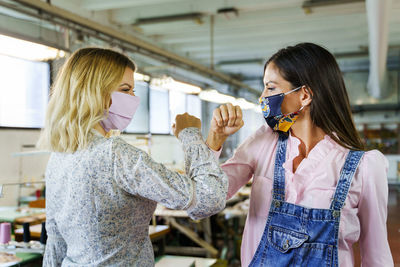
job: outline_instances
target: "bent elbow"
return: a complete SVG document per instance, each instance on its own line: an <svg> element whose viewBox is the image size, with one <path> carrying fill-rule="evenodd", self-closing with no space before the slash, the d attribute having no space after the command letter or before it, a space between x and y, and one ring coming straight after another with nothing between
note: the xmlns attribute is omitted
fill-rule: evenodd
<svg viewBox="0 0 400 267"><path fill-rule="evenodd" d="M216 194L218 195L213 194L213 195L203 197L203 198L199 199L198 203L194 206L191 208L187 210L189 217L190 217L195 220L201 219L212 216L213 215L221 211L225 208L226 202L226 194Z"/></svg>

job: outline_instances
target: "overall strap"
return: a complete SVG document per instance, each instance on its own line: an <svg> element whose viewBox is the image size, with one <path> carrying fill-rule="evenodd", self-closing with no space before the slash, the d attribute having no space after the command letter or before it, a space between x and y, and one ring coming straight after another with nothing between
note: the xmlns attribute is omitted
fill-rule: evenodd
<svg viewBox="0 0 400 267"><path fill-rule="evenodd" d="M338 183L336 189L331 205L330 209L337 210L335 211L340 211L344 204L352 182L352 180L357 169L361 159L365 151L356 151L350 150L346 158L346 160L342 169Z"/></svg>
<svg viewBox="0 0 400 267"><path fill-rule="evenodd" d="M286 152L288 135L287 137L285 134L279 133L278 146L277 144L276 155L274 170L274 174L273 195L273 199L281 201L285 201L285 173L284 169L282 165L286 160Z"/></svg>

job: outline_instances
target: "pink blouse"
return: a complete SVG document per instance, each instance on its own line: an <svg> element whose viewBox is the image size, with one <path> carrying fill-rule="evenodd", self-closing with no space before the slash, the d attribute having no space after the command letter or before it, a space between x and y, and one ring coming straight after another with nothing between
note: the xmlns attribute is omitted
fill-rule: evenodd
<svg viewBox="0 0 400 267"><path fill-rule="evenodd" d="M340 266L354 266L354 261L352 245L359 240L362 260L362 266L380 266L389 267L394 265L387 238L386 220L387 216L388 187L387 176L388 162L384 155L376 150L365 153L356 172L341 215L339 234L339 260ZM237 149L233 157L223 164L222 168L229 178L228 198L230 198L253 177L253 182L250 199L250 207L244 230L241 249L241 258L242 266L248 266L255 253L263 233L268 215L271 199L271 191L273 187L273 174L278 135L271 130L268 126L264 125L242 143ZM307 207L328 209L330 205L348 150L339 145L326 135L310 152L307 158L303 159L294 174L293 171L293 159L299 155L298 147L300 143L299 139L290 135L288 140L286 160L283 166L285 170L286 198L287 202ZM219 156L218 151L215 156Z"/></svg>

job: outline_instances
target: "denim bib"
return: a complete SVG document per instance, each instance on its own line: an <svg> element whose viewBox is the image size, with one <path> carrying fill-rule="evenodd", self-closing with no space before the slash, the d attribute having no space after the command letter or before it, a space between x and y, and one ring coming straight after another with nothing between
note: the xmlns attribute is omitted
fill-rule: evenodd
<svg viewBox="0 0 400 267"><path fill-rule="evenodd" d="M344 204L354 175L364 151L349 151L341 173L331 205L329 209L318 209L308 208L285 202L285 173L283 165L286 156L287 136L280 133L276 154L274 174L273 192L273 196L267 221L261 240L253 258L249 266L253 267L268 266L280 267L289 266L301 267L320 266L338 266L338 239L341 210Z"/></svg>

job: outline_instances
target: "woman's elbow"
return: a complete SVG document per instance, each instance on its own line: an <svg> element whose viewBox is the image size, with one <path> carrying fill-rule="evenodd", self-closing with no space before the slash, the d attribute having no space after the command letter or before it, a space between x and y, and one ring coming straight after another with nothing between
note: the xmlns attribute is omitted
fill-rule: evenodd
<svg viewBox="0 0 400 267"><path fill-rule="evenodd" d="M195 210L187 211L190 218L194 220L198 220L206 218L218 213L218 212L222 211L225 207L225 204L217 206L216 206L210 209L204 210Z"/></svg>
<svg viewBox="0 0 400 267"><path fill-rule="evenodd" d="M206 196L199 198L195 206L187 210L189 216L193 219L202 219L213 215L221 211L225 208L226 202L226 192L225 194L221 193L217 194L215 194L208 196Z"/></svg>

